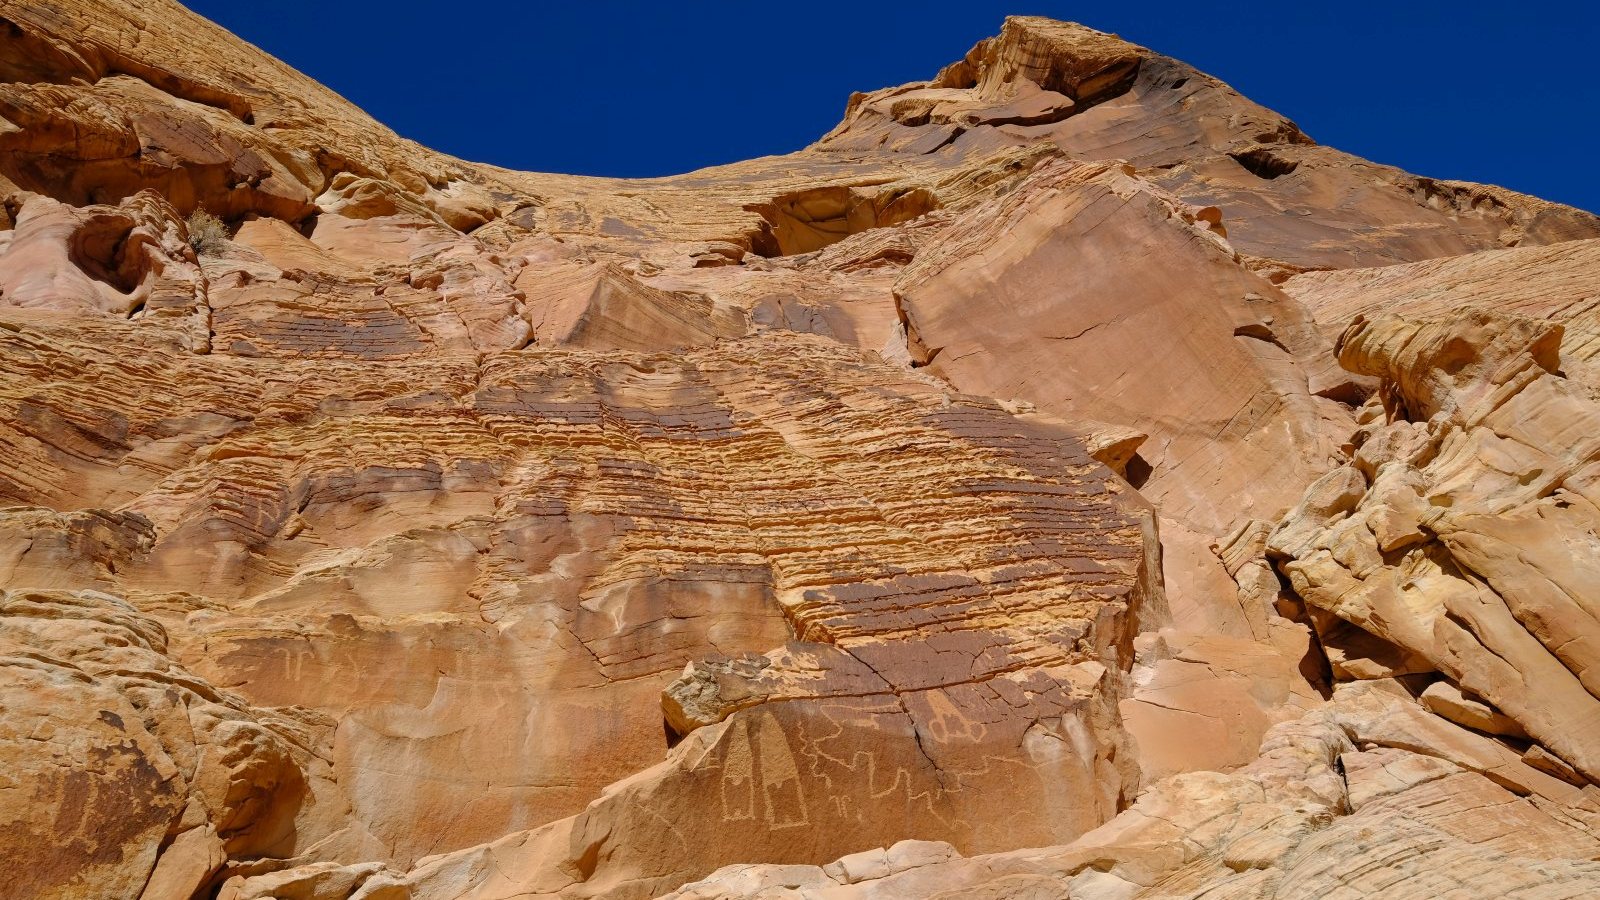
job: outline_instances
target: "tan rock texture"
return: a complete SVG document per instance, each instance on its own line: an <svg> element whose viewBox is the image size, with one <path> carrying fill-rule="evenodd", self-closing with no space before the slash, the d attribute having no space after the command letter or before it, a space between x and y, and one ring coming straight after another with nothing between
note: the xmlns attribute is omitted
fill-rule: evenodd
<svg viewBox="0 0 1600 900"><path fill-rule="evenodd" d="M673 900L724 898L1070 898L1315 897L1480 897L1494 892L1516 898L1584 897L1600 888L1600 865L1593 861L1596 787L1576 788L1521 765L1500 745L1428 714L1395 682L1364 682L1341 686L1326 707L1270 729L1256 759L1233 773L1197 772L1162 780L1114 820L1067 846L956 858L948 848L908 842L818 866L732 866L679 889Z"/></svg>
<svg viewBox="0 0 1600 900"><path fill-rule="evenodd" d="M1429 318L1356 319L1338 342L1342 363L1383 380L1368 423L1356 434L1354 459L1318 482L1267 543L1304 601L1394 646L1410 670L1436 669L1510 718L1533 738L1581 772L1600 775L1595 705L1585 656L1600 576L1594 541L1600 519L1592 494L1600 460L1600 406L1587 388L1561 372L1563 326L1555 321L1470 311ZM1322 485L1339 483L1337 496Z"/></svg>
<svg viewBox="0 0 1600 900"><path fill-rule="evenodd" d="M837 128L797 153L644 181L515 172L450 158L400 138L336 95L169 0L0 0L0 883L15 896L59 900L489 900L536 897L1583 897L1600 890L1600 707L1591 667L1599 574L1600 218L1499 188L1426 179L1342 154L1185 64L1081 25L1017 16L929 81L851 96Z"/></svg>

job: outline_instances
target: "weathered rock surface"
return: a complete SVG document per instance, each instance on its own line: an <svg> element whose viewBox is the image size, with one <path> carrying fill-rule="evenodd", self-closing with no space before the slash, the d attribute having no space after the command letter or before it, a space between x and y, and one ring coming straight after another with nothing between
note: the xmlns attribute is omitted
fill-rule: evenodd
<svg viewBox="0 0 1600 900"><path fill-rule="evenodd" d="M167 0L0 0L0 879L25 898L434 900L534 897L1586 896L1600 888L1600 713L1588 666L1600 565L1595 489L1600 218L1495 187L1433 181L1344 155L1185 64L1080 25L1017 17L930 81L852 96L839 127L798 153L642 182L516 172L452 159L400 138L324 88ZM190 233L198 209L226 220L226 240Z"/></svg>
<svg viewBox="0 0 1600 900"><path fill-rule="evenodd" d="M1294 277L1283 285L1284 290L1305 304L1325 330L1335 335L1359 314L1374 318L1385 313L1425 317L1475 309L1557 321L1563 325L1562 366L1567 376L1600 391L1600 376L1594 360L1600 355L1600 241L1579 240L1542 247L1494 250L1404 265L1308 273Z"/></svg>
<svg viewBox="0 0 1600 900"><path fill-rule="evenodd" d="M1117 900L1208 896L1249 897L1488 896L1484 886L1516 898L1581 897L1600 889L1600 864L1592 860L1600 844L1592 830L1600 792L1592 785L1578 789L1515 762L1516 756L1490 740L1461 730L1423 711L1404 689L1390 681L1342 685L1326 707L1269 730L1256 760L1233 773L1197 772L1165 780L1146 792L1132 808L1068 846L952 859L949 850L909 842L817 866L737 866L725 868L670 895L675 900L723 898L1030 898L1063 897Z"/></svg>
<svg viewBox="0 0 1600 900"><path fill-rule="evenodd" d="M307 709L256 709L186 670L172 659L165 628L117 597L92 591L22 591L0 593L1 746L7 762L0 848L11 865L6 890L17 897L190 897L204 888L227 859L286 853L297 844L324 840L343 812L327 760L334 722Z"/></svg>
<svg viewBox="0 0 1600 900"><path fill-rule="evenodd" d="M845 121L817 146L840 154L890 148L906 153L976 153L991 147L1051 143L1076 158L1125 160L1150 181L1194 205L1221 211L1228 236L1252 267L1279 278L1304 270L1392 264L1510 246L1530 246L1596 236L1593 215L1499 188L1418 177L1317 145L1288 119L1248 101L1223 83L1182 63L1082 26L1032 17L1012 17L999 36L979 43L963 60L944 69L933 81L853 96Z"/></svg>
<svg viewBox="0 0 1600 900"><path fill-rule="evenodd" d="M1585 656L1600 577L1595 538L1600 516L1592 496L1600 459L1600 407L1590 392L1561 373L1562 326L1557 322L1472 311L1429 318L1356 319L1339 341L1344 365L1383 380L1349 465L1326 475L1275 532L1268 546L1304 601L1394 646L1391 658L1363 659L1357 677L1372 669L1436 670L1506 714L1542 745L1586 775L1600 774L1597 709ZM1321 485L1341 484L1337 497Z"/></svg>

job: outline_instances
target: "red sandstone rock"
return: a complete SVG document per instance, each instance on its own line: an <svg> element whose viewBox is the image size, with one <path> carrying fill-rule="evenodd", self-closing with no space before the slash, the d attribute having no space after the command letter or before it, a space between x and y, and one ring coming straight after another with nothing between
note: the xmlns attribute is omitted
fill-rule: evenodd
<svg viewBox="0 0 1600 900"><path fill-rule="evenodd" d="M1317 145L1290 122L1182 63L1080 25L1017 17L929 81L852 96L840 126L801 152L645 182L513 172L452 159L403 140L335 95L167 0L0 2L0 836L0 876L21 896L361 900L529 897L772 897L1585 896L1600 887L1591 600L1600 578L1595 497L1595 216L1500 189L1417 177ZM196 210L221 216L225 233L201 235Z"/></svg>

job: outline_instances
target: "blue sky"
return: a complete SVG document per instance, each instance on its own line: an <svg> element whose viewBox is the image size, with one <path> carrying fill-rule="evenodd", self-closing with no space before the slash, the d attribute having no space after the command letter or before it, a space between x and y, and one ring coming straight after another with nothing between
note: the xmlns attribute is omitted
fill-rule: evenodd
<svg viewBox="0 0 1600 900"><path fill-rule="evenodd" d="M1198 2L1194 0L1061 0L753 3L710 0L671 2L421 2L417 0L282 0L272 3L188 0L189 6L335 89L402 134L454 155L520 169L631 176L662 175L802 147L837 123L850 92L928 78L1015 12L1077 20L1187 61L1290 117L1320 142L1429 176L1492 182L1600 212L1600 181L1594 160L1600 147L1600 3L1395 0L1388 2Z"/></svg>

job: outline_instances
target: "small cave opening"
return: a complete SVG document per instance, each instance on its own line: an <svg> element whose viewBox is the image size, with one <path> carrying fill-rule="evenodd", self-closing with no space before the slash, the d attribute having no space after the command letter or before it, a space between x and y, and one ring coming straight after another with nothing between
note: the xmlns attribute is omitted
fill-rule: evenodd
<svg viewBox="0 0 1600 900"><path fill-rule="evenodd" d="M1363 405L1377 390L1376 386L1368 379L1356 376L1341 379L1313 391L1313 395L1332 400L1353 410Z"/></svg>
<svg viewBox="0 0 1600 900"><path fill-rule="evenodd" d="M118 213L98 213L91 216L74 231L68 243L68 259L90 277L108 285L121 294L131 294L137 289L145 273L145 264L139 253L128 245L136 224L132 217Z"/></svg>
<svg viewBox="0 0 1600 900"><path fill-rule="evenodd" d="M1294 172L1299 165L1298 161L1287 159L1263 147L1228 154L1243 168L1260 179L1271 180Z"/></svg>
<svg viewBox="0 0 1600 900"><path fill-rule="evenodd" d="M669 721L664 718L663 725L666 747L669 749L676 747L683 739L685 735L678 732Z"/></svg>
<svg viewBox="0 0 1600 900"><path fill-rule="evenodd" d="M765 257L789 256L815 252L863 231L902 224L939 208L941 203L932 192L923 188L883 189L860 188L836 185L779 195L768 202L745 207L763 217L762 225L746 237L752 253Z"/></svg>
<svg viewBox="0 0 1600 900"><path fill-rule="evenodd" d="M1128 461L1125 468L1127 482L1136 489L1142 489L1153 473L1153 468L1149 462L1136 452Z"/></svg>

